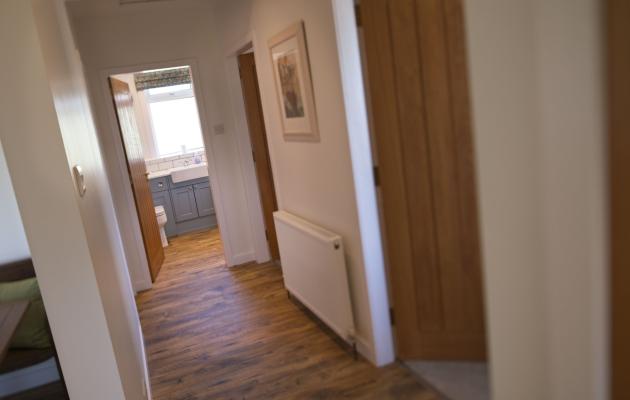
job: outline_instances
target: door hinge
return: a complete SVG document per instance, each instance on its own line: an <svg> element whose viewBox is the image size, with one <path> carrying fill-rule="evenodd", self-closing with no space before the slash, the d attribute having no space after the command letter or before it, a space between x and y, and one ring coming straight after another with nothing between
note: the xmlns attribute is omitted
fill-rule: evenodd
<svg viewBox="0 0 630 400"><path fill-rule="evenodd" d="M254 163L256 163L256 159L255 152L252 147L252 156Z"/></svg>
<svg viewBox="0 0 630 400"><path fill-rule="evenodd" d="M269 236L268 231L266 228L265 231L266 240L269 241Z"/></svg>
<svg viewBox="0 0 630 400"><path fill-rule="evenodd" d="M361 8L360 4L355 4L355 15L356 23L357 27L362 27L362 23Z"/></svg>
<svg viewBox="0 0 630 400"><path fill-rule="evenodd" d="M390 325L394 326L395 324L395 315L394 308L390 306L389 311Z"/></svg>
<svg viewBox="0 0 630 400"><path fill-rule="evenodd" d="M375 186L379 187L380 185L380 177L379 168L378 166L374 166L373 169L374 182Z"/></svg>

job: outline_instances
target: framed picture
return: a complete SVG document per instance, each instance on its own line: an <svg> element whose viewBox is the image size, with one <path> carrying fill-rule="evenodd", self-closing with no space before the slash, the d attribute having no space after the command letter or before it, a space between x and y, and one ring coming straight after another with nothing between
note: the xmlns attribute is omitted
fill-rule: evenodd
<svg viewBox="0 0 630 400"><path fill-rule="evenodd" d="M284 140L303 141L319 141L319 136L309 61L306 45L305 31L303 22L299 22L273 37L269 41L269 45L276 86L276 92L279 104L283 130Z"/></svg>

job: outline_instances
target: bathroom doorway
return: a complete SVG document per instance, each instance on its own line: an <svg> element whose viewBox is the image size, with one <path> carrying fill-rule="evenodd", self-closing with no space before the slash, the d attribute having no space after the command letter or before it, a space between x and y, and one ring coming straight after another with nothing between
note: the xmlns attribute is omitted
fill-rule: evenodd
<svg viewBox="0 0 630 400"><path fill-rule="evenodd" d="M190 67L182 66L170 68L148 70L110 76L109 81L133 196L152 282L156 280L165 260L165 250L174 238L193 234L197 235L205 233L220 240L216 214L208 173L207 157ZM217 249L223 246L210 246L207 250Z"/></svg>

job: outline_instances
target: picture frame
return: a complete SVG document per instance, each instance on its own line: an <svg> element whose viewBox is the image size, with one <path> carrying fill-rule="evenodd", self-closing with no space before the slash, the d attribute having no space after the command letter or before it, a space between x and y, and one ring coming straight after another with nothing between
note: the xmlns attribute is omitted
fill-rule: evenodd
<svg viewBox="0 0 630 400"><path fill-rule="evenodd" d="M268 42L271 59L280 114L282 122L282 131L285 141L309 141L314 142L320 140L315 105L308 52L307 50L304 24L301 20L274 36Z"/></svg>

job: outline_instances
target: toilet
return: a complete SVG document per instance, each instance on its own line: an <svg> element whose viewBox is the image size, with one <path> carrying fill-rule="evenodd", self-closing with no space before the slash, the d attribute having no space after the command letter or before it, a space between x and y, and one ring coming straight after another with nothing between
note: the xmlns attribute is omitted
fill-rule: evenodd
<svg viewBox="0 0 630 400"><path fill-rule="evenodd" d="M167 216L163 206L155 206L155 212L156 216L159 227L160 235L163 247L168 247L168 240L165 231L165 225L167 222Z"/></svg>

